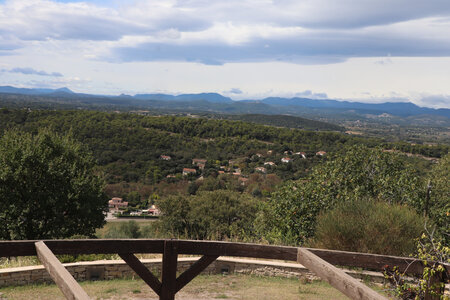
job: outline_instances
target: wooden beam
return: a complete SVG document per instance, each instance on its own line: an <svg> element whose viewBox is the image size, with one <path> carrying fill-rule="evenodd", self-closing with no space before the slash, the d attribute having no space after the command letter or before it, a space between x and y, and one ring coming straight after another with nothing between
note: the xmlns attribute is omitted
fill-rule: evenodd
<svg viewBox="0 0 450 300"><path fill-rule="evenodd" d="M85 300L89 300L90 298L87 294L76 281L67 270L50 250L44 243L45 242L40 241L35 243L36 252L39 259L42 263L50 275L53 280L62 292L67 299Z"/></svg>
<svg viewBox="0 0 450 300"><path fill-rule="evenodd" d="M397 266L400 272L405 272L409 274L413 274L422 275L424 267L422 261L418 259L409 257L401 257L395 256L374 254L344 251L323 249L305 248L309 251L330 263L334 265L354 267L359 267L379 271L384 271L386 265L391 269L395 266ZM450 271L450 267L447 263L446 269Z"/></svg>
<svg viewBox="0 0 450 300"><path fill-rule="evenodd" d="M310 251L304 248L298 248L298 252L297 261L316 274L321 278L350 298L357 300L388 300L365 285L329 263L314 254Z"/></svg>
<svg viewBox="0 0 450 300"><path fill-rule="evenodd" d="M215 255L211 256L212 255L206 255L202 257L197 261L187 270L180 275L176 280L176 291L178 292L194 278L198 275L220 256Z"/></svg>
<svg viewBox="0 0 450 300"><path fill-rule="evenodd" d="M164 244L164 240L160 239L78 239L76 240L43 240L47 246L55 255L62 254L106 254L127 253L163 253ZM36 250L34 244L39 240L32 240L28 241L0 241L0 257L17 256L31 256L36 255Z"/></svg>
<svg viewBox="0 0 450 300"><path fill-rule="evenodd" d="M296 247L262 245L258 244L222 242L218 241L201 241L179 240L179 254L208 255L229 256L248 257L272 259L296 261L297 251Z"/></svg>
<svg viewBox="0 0 450 300"><path fill-rule="evenodd" d="M134 254L130 253L118 253L118 254L136 273L139 276L153 289L155 293L159 296L161 292L161 283L148 268L143 265L142 263Z"/></svg>
<svg viewBox="0 0 450 300"><path fill-rule="evenodd" d="M207 241L179 240L178 245L178 254L231 256L286 260L291 261L297 261L297 248L293 247L224 242ZM149 239L129 239L103 240L52 240L44 241L54 254L64 254L123 253L163 253L165 240ZM383 271L386 264L390 267L398 266L400 272L411 274L422 274L424 266L420 260L412 258L342 251L306 248L311 252L334 265L366 268L372 270ZM36 255L35 241L0 241L0 257L21 256L29 256ZM450 264L443 264L446 274L450 274Z"/></svg>
<svg viewBox="0 0 450 300"><path fill-rule="evenodd" d="M164 249L162 267L162 279L160 299L163 300L174 300L176 292L176 274L177 268L178 246L178 241L174 240L166 240L164 244Z"/></svg>

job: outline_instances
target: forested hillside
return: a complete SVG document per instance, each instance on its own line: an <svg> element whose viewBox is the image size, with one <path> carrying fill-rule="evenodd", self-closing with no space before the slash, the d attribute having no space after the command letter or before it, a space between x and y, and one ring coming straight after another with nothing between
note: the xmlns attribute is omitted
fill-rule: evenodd
<svg viewBox="0 0 450 300"><path fill-rule="evenodd" d="M299 129L314 130L323 130L338 131L342 132L345 131L344 127L329 123L307 119L295 116L285 115L274 115L252 114L246 114L242 115L221 115L223 119L237 120L273 126Z"/></svg>
<svg viewBox="0 0 450 300"><path fill-rule="evenodd" d="M303 178L311 167L325 159L328 155L315 155L320 151L333 153L345 146L357 144L364 144L370 147L379 146L386 148L404 150L438 158L448 152L448 145L433 146L402 144L387 144L375 139L362 138L335 132L310 131L271 127L238 121L168 116L145 116L127 113L110 113L91 111L65 111L0 109L0 125L2 129L15 127L30 132L36 132L41 128L48 128L57 132L71 132L76 139L88 145L98 162L101 171L105 173L110 195L126 196L133 191L135 198L147 200L150 195L161 196L170 191L187 192L189 182L182 176L183 168L194 168L196 173L190 175L190 179L202 177L233 174L242 176L230 176L224 182L234 182L239 177L250 179L249 183L254 184L246 189L258 195L263 192L269 192L274 183L289 179ZM193 158L206 159L206 166L199 166L191 162ZM217 189L224 185L217 182L207 189ZM291 158L287 164L281 161L283 157ZM160 159L162 155L171 156L169 160ZM420 169L428 163L420 161ZM197 189L191 186L191 191Z"/></svg>

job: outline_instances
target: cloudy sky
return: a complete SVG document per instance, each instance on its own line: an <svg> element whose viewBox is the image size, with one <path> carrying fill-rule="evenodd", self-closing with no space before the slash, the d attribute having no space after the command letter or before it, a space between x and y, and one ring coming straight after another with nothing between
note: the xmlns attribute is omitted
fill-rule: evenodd
<svg viewBox="0 0 450 300"><path fill-rule="evenodd" d="M74 91L100 94L173 93L217 92L235 99L257 99L269 96L298 96L354 100L370 102L395 101L411 101L422 106L450 108L450 1L446 0L210 0L102 0L86 1L0 0L0 85L11 85L21 87L68 87Z"/></svg>

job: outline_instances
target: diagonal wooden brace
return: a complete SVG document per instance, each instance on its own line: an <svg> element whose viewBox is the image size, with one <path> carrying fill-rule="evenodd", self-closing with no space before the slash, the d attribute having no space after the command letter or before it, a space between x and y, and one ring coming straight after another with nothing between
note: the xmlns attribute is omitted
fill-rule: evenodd
<svg viewBox="0 0 450 300"><path fill-rule="evenodd" d="M297 262L301 264L316 274L321 278L340 291L351 299L366 300L387 300L387 299L362 283L347 274L314 254L310 251L304 248L298 248L297 257Z"/></svg>
<svg viewBox="0 0 450 300"><path fill-rule="evenodd" d="M38 258L42 263L50 275L53 280L62 292L67 299L80 300L88 300L90 299L86 292L82 288L57 258L50 249L46 246L44 242L40 241L35 243L36 250Z"/></svg>
<svg viewBox="0 0 450 300"><path fill-rule="evenodd" d="M119 253L118 255L135 271L137 275L141 277L155 292L159 297L161 293L161 283L148 268L143 265L142 263L134 254L130 253Z"/></svg>
<svg viewBox="0 0 450 300"><path fill-rule="evenodd" d="M176 291L178 292L194 278L198 275L220 256L214 255L206 255L202 257L196 262L187 270L179 276L176 280Z"/></svg>

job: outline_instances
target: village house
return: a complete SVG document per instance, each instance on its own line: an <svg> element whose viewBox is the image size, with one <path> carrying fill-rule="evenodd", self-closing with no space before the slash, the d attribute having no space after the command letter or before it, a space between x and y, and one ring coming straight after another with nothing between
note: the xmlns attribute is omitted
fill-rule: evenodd
<svg viewBox="0 0 450 300"><path fill-rule="evenodd" d="M121 208L125 208L128 206L128 202L122 200L124 199L117 197L113 197L112 199L108 201L108 205L111 210L115 210L117 211Z"/></svg>
<svg viewBox="0 0 450 300"><path fill-rule="evenodd" d="M315 154L319 156L323 156L327 153L324 151L320 151Z"/></svg>
<svg viewBox="0 0 450 300"><path fill-rule="evenodd" d="M156 216L160 215L160 211L155 205L151 205L150 208L146 209L147 210L142 210L142 214L144 214Z"/></svg>
<svg viewBox="0 0 450 300"><path fill-rule="evenodd" d="M263 173L267 173L267 169L263 167L257 167L256 166L255 171Z"/></svg>
<svg viewBox="0 0 450 300"><path fill-rule="evenodd" d="M200 168L198 169L204 170L205 166L205 164L203 163L199 163L196 165Z"/></svg>
<svg viewBox="0 0 450 300"><path fill-rule="evenodd" d="M161 154L160 159L168 161L171 160L171 156L163 155L162 156Z"/></svg>
<svg viewBox="0 0 450 300"><path fill-rule="evenodd" d="M188 168L183 168L183 173L182 171L183 176L187 176L188 175L193 174L195 175L197 171L196 169Z"/></svg>
<svg viewBox="0 0 450 300"><path fill-rule="evenodd" d="M281 162L285 163L289 163L292 162L293 159L288 157L283 157L281 160Z"/></svg>
<svg viewBox="0 0 450 300"><path fill-rule="evenodd" d="M268 165L272 167L277 165L273 162L271 161L268 162L265 162L264 165L267 166Z"/></svg>
<svg viewBox="0 0 450 300"><path fill-rule="evenodd" d="M238 180L242 186L245 186L247 184L248 180L248 178L243 177L239 177Z"/></svg>
<svg viewBox="0 0 450 300"><path fill-rule="evenodd" d="M192 160L192 164L197 166L202 165L204 166L206 164L207 160L208 159L201 159L195 158Z"/></svg>
<svg viewBox="0 0 450 300"><path fill-rule="evenodd" d="M304 159L308 158L306 157L306 153L304 152L297 152L293 154L295 155L299 155Z"/></svg>

